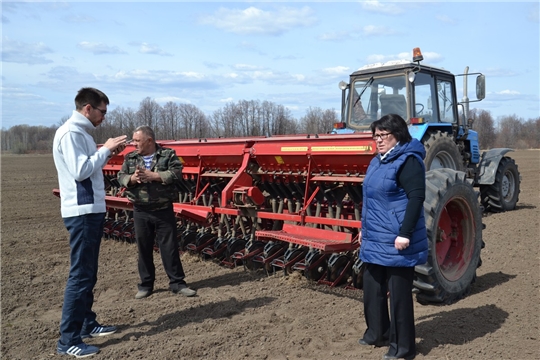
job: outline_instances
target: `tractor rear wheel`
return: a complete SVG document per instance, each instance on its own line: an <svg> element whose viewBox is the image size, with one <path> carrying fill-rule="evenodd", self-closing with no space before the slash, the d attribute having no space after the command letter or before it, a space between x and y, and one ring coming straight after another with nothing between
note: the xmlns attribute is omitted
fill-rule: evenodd
<svg viewBox="0 0 540 360"><path fill-rule="evenodd" d="M471 185L467 182L465 173L447 169L439 169L426 172L426 195L424 207L429 249L427 263L415 267L416 277L414 285L418 291L417 299L421 304L436 303L443 303L448 304L460 299L467 294L476 277L476 270L479 264L482 241L482 216L476 193Z"/></svg>
<svg viewBox="0 0 540 360"><path fill-rule="evenodd" d="M503 212L513 210L516 206L520 190L520 181L518 168L514 160L508 157L503 157L498 166L495 181L492 185L484 185L480 187L482 204L486 211L497 212Z"/></svg>
<svg viewBox="0 0 540 360"><path fill-rule="evenodd" d="M426 155L424 161L426 170L432 170L436 169L447 168L459 171L464 171L464 165L462 157L455 143L450 134L439 131L429 134L427 138L423 141L426 152Z"/></svg>

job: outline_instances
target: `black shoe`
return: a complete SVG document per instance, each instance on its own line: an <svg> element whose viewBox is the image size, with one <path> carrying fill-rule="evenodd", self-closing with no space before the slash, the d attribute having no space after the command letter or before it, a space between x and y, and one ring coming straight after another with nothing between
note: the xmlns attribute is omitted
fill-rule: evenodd
<svg viewBox="0 0 540 360"><path fill-rule="evenodd" d="M359 345L368 346L382 347L389 346L389 340L384 341L379 343L369 343L362 338L358 340Z"/></svg>

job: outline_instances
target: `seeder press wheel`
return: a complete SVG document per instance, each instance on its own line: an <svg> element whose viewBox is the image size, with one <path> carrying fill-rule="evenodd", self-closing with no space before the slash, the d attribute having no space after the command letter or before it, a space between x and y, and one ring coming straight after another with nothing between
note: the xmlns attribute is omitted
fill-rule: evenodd
<svg viewBox="0 0 540 360"><path fill-rule="evenodd" d="M327 255L323 254L316 250L310 250L307 254L305 260L305 266L304 275L308 280L317 281L323 277L327 270Z"/></svg>
<svg viewBox="0 0 540 360"><path fill-rule="evenodd" d="M350 257L345 254L334 253L330 257L328 261L327 281L331 283L332 286L336 286L344 283L348 281L351 274L352 266Z"/></svg>
<svg viewBox="0 0 540 360"><path fill-rule="evenodd" d="M250 270L255 270L259 269L264 265L260 262L254 261L254 257L261 253L264 249L265 243L260 241L252 241L247 244L243 258L243 263L246 268Z"/></svg>

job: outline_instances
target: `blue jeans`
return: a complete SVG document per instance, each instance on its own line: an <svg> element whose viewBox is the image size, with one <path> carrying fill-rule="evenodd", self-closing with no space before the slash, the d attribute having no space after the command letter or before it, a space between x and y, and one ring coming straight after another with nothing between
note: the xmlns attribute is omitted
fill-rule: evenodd
<svg viewBox="0 0 540 360"><path fill-rule="evenodd" d="M73 217L63 218L64 223L70 235L70 268L69 275L65 289L60 328L60 342L64 345L75 345L82 342L80 335L82 330L91 330L97 325L96 314L92 311L93 299L93 289L97 281L98 259L103 229L105 213L87 214Z"/></svg>

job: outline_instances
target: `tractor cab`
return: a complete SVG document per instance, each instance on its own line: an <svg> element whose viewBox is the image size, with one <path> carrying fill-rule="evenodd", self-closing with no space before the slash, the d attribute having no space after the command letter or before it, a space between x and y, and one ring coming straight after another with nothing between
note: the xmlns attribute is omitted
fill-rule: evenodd
<svg viewBox="0 0 540 360"><path fill-rule="evenodd" d="M413 61L402 60L366 65L350 75L350 83L341 82L339 86L342 91L342 106L341 123L336 124L333 133L345 133L369 131L370 124L385 115L392 113L400 115L411 125L426 124L433 126L439 125L450 130L455 136L459 136L458 131L460 123L458 111L458 105L455 82L455 76L447 70L426 65L420 64L423 59L420 49L416 48L413 52ZM480 101L484 95L484 85L483 74L477 78L477 97Z"/></svg>

